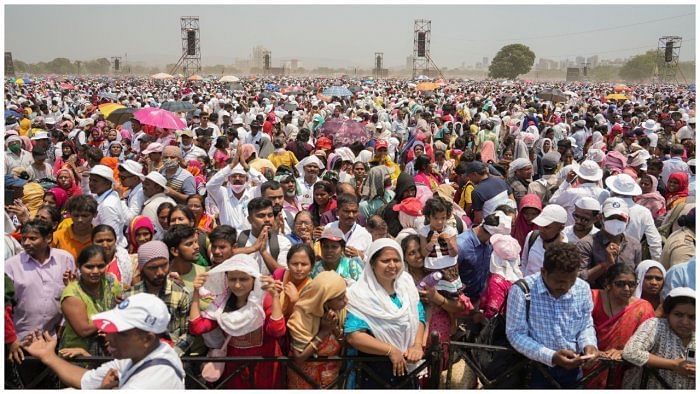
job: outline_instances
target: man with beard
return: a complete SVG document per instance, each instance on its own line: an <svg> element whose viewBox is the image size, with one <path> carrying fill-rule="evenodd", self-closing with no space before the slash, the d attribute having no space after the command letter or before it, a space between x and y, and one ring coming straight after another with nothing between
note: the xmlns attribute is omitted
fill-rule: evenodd
<svg viewBox="0 0 700 394"><path fill-rule="evenodd" d="M198 146L193 143L193 139L194 135L191 130L185 129L180 132L180 136L181 142L180 147L186 163L190 160L195 160L199 157L204 157L208 156L207 151Z"/></svg>
<svg viewBox="0 0 700 394"><path fill-rule="evenodd" d="M72 388L87 389L185 389L184 380L185 374L181 361L171 347L159 340L160 334L166 331L170 317L166 305L155 296L148 294L137 294L125 300L113 309L93 316L91 321L105 333L110 351L116 360L109 361L92 370L85 369L61 358L54 352L58 341L45 332L36 332L25 345L26 351L37 358L56 373L64 384Z"/></svg>
<svg viewBox="0 0 700 394"><path fill-rule="evenodd" d="M315 155L310 155L303 159L295 166L298 172L301 176L296 180L301 189L301 206L305 211L313 202L313 188L315 184L319 179L319 174L321 170L325 168L325 167L319 158Z"/></svg>
<svg viewBox="0 0 700 394"><path fill-rule="evenodd" d="M188 171L180 167L183 161L182 153L179 147L171 146L165 146L162 154L163 168L160 173L167 179L167 186L165 192L169 197L171 197L179 203L186 204L187 197L196 193L195 180L193 175Z"/></svg>
<svg viewBox="0 0 700 394"><path fill-rule="evenodd" d="M169 278L170 269L169 254L167 245L161 241L154 240L141 245L138 250L138 268L141 273L141 281L126 292L127 297L141 293L153 294L165 303L170 314L170 320L167 326L167 333L178 356L183 355L192 344L193 338L188 331L188 320L189 310L192 299L190 292L184 287Z"/></svg>
<svg viewBox="0 0 700 394"><path fill-rule="evenodd" d="M337 210L338 220L327 224L324 228L336 228L341 230L344 235L346 243L344 254L349 257L358 257L364 260L364 255L372 242L372 236L364 227L357 223L359 212L359 204L356 196L349 194L340 194L337 199Z"/></svg>
<svg viewBox="0 0 700 394"><path fill-rule="evenodd" d="M565 227L563 231L564 235L567 239L567 242L576 245L579 240L582 239L588 235L592 235L600 231L593 225L598 221L601 208L600 203L595 199L591 197L582 197L575 202L575 210L573 214L574 220L574 224Z"/></svg>
<svg viewBox="0 0 700 394"><path fill-rule="evenodd" d="M278 233L273 230L273 224L275 220L275 215L273 211L273 203L267 199L262 197L258 197L251 200L248 204L248 220L251 226L250 230L245 230L240 233L237 242L238 249L236 253L250 254L258 263L260 267L260 271L262 275L269 275L278 268L287 266L287 254L291 246L290 241L284 236Z"/></svg>
<svg viewBox="0 0 700 394"><path fill-rule="evenodd" d="M195 228L191 226L183 224L176 224L170 226L163 236L163 242L168 246L171 258L171 273L176 273L179 279L190 292L194 291L193 282L197 275L207 271L207 268L196 264L199 257L200 251L197 232Z"/></svg>
<svg viewBox="0 0 700 394"><path fill-rule="evenodd" d="M294 218L296 214L302 211L301 203L298 197L297 192L297 185L296 180L293 175L290 174L283 177L279 181L283 189L284 194L283 209L286 217L290 216ZM278 172L279 174L279 167Z"/></svg>
<svg viewBox="0 0 700 394"><path fill-rule="evenodd" d="M285 194L280 183L274 180L263 183L260 188L262 197L270 200L273 204L273 211L275 218L273 225L273 230L284 235L290 234L293 226L293 215L290 222L288 218L289 215L285 215L283 209L283 205L285 197Z"/></svg>

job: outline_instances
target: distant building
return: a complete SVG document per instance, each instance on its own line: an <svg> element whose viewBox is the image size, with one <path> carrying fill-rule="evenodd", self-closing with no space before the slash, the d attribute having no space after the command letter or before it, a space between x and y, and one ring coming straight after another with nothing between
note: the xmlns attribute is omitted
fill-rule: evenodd
<svg viewBox="0 0 700 394"><path fill-rule="evenodd" d="M484 69L483 68L483 64L481 62L477 62L475 66L475 69L480 70Z"/></svg>
<svg viewBox="0 0 700 394"><path fill-rule="evenodd" d="M483 57L482 59L482 63L484 68L488 68L489 64L490 66L489 58L487 57Z"/></svg>
<svg viewBox="0 0 700 394"><path fill-rule="evenodd" d="M589 67L594 68L598 66L599 64L599 58L598 54L587 58L587 62Z"/></svg>
<svg viewBox="0 0 700 394"><path fill-rule="evenodd" d="M413 55L408 55L406 59L406 69L409 70L413 70Z"/></svg>
<svg viewBox="0 0 700 394"><path fill-rule="evenodd" d="M253 47L252 52L251 63L251 67L254 68L258 68L262 69L264 65L264 53L269 50L260 45Z"/></svg>
<svg viewBox="0 0 700 394"><path fill-rule="evenodd" d="M576 65L580 66L584 64L586 60L585 57L581 56L577 56L575 60L576 64Z"/></svg>

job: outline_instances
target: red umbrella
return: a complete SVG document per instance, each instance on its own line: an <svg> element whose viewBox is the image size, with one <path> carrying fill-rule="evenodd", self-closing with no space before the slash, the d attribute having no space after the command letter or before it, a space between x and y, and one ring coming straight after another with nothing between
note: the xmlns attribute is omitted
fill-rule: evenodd
<svg viewBox="0 0 700 394"><path fill-rule="evenodd" d="M66 90L75 90L76 88L73 84L64 82L60 84L60 88Z"/></svg>
<svg viewBox="0 0 700 394"><path fill-rule="evenodd" d="M169 111L158 108L148 107L149 108L144 108L134 113L134 118L138 120L141 124L148 125L165 129L180 129L186 127L185 123L174 113Z"/></svg>

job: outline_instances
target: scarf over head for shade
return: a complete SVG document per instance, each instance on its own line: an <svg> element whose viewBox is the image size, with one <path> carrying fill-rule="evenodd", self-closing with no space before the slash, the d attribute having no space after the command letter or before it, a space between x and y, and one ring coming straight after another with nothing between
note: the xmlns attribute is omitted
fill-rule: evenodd
<svg viewBox="0 0 700 394"><path fill-rule="evenodd" d="M493 142L489 140L482 143L480 153L481 161L485 163L493 162L495 164L496 160L495 146Z"/></svg>
<svg viewBox="0 0 700 394"><path fill-rule="evenodd" d="M509 235L496 234L490 237L490 242L493 247L493 252L490 261L490 272L496 274L500 275L511 283L523 278L523 275L519 267L520 263L520 257L521 247L517 241Z"/></svg>
<svg viewBox="0 0 700 394"><path fill-rule="evenodd" d="M689 177L687 173L681 172L675 172L670 175L666 184L667 186L667 191L665 197L667 204L674 199L685 197L689 196ZM678 189L674 192L668 191L668 184L672 179L677 181L679 185Z"/></svg>
<svg viewBox="0 0 700 394"><path fill-rule="evenodd" d="M214 299L202 314L206 318L217 321L222 331L231 336L241 336L252 332L263 326L265 319L265 312L263 308L263 297L264 293L260 279L260 269L258 264L250 255L239 254L232 257L210 270L207 280L199 293L204 297L213 295ZM228 287L226 273L231 271L240 271L254 278L253 290L249 293L246 305L236 311L224 312L228 299L232 295Z"/></svg>
<svg viewBox="0 0 700 394"><path fill-rule="evenodd" d="M243 144L241 147L241 159L245 161L247 161L249 157L253 155L252 154L256 152L255 149L254 145L250 144Z"/></svg>
<svg viewBox="0 0 700 394"><path fill-rule="evenodd" d="M347 286L345 281L339 274L334 271L325 271L318 274L302 291L287 324L292 340L292 347L299 352L302 352L307 345L319 332L321 320L326 312L325 303L345 293ZM345 314L343 310L339 316L339 323L342 328L344 322Z"/></svg>
<svg viewBox="0 0 700 394"><path fill-rule="evenodd" d="M27 182L23 187L23 191L22 202L28 209L31 217L36 216L37 211L43 206L44 190L40 184L36 182Z"/></svg>
<svg viewBox="0 0 700 394"><path fill-rule="evenodd" d="M72 169L66 165L58 171L56 176L57 178L63 173L67 174L70 179L71 183L67 189L63 189L67 192L69 198L78 195L82 195L82 190L80 186L76 181Z"/></svg>
<svg viewBox="0 0 700 394"><path fill-rule="evenodd" d="M645 193L638 196L634 197L634 201L638 204L645 207L650 210L654 219L658 217L666 214L666 200L658 191L658 181L656 177L649 174L645 174L644 177L650 177L652 184L652 191L649 193Z"/></svg>
<svg viewBox="0 0 700 394"><path fill-rule="evenodd" d="M513 228L512 235L518 242L521 248L524 247L524 243L528 233L537 229L537 225L533 223L528 224L525 219L523 212L525 208L532 208L537 209L540 213L542 210L542 203L540 197L535 194L526 194L521 198L517 216L515 223L515 227Z"/></svg>
<svg viewBox="0 0 700 394"><path fill-rule="evenodd" d="M375 255L386 248L394 249L398 254L401 262L403 262L403 254L400 246L396 241L386 238L382 238L373 242L367 251L366 264L362 275L358 281L348 289L348 311L365 321L368 325L375 338L392 345L404 352L412 345L416 337L419 323L418 310L419 295L411 275L406 272L403 265L399 271L393 285L394 290L403 305L399 308L393 303L389 294L379 283L370 262Z"/></svg>
<svg viewBox="0 0 700 394"><path fill-rule="evenodd" d="M378 196L383 197L385 193L385 180L391 176L389 170L386 166L381 165L370 168L361 190L361 195L367 199L367 201L371 201Z"/></svg>
<svg viewBox="0 0 700 394"><path fill-rule="evenodd" d="M59 210L63 210L64 205L68 199L68 193L63 189L59 187L54 187L52 188L45 193L53 195L56 202L56 206Z"/></svg>
<svg viewBox="0 0 700 394"><path fill-rule="evenodd" d="M305 175L304 167L310 164L315 164L320 168L318 169L322 170L326 167L324 165L321 161L316 155L312 154L303 159L295 165L296 170L300 175L303 178Z"/></svg>
<svg viewBox="0 0 700 394"><path fill-rule="evenodd" d="M635 269L638 283L634 293L634 297L641 298L643 289L644 278L649 269L654 268L658 268L661 272L664 280L666 276L666 270L662 264L653 260L642 260L639 264Z"/></svg>
<svg viewBox="0 0 700 394"><path fill-rule="evenodd" d="M154 225L149 217L140 215L135 217L132 220L129 225L128 233L129 249L129 253L137 253L138 247L136 241L136 233L139 229L144 228L148 229L152 236L155 234L155 230Z"/></svg>

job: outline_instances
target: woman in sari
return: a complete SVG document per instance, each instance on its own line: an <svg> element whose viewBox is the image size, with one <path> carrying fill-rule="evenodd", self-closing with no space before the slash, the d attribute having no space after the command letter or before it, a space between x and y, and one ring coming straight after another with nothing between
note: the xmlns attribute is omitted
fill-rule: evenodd
<svg viewBox="0 0 700 394"><path fill-rule="evenodd" d="M56 177L58 186L62 189L67 193L68 198L78 195L82 195L82 190L79 183L76 182L74 171L68 166L66 166L58 170Z"/></svg>
<svg viewBox="0 0 700 394"><path fill-rule="evenodd" d="M273 278L282 282L284 291L280 295L280 301L282 306L283 314L286 320L292 314L294 307L300 296L303 290L311 281L310 275L315 259L315 254L311 246L301 243L291 247L287 254L287 268L281 267L275 270L273 274Z"/></svg>
<svg viewBox="0 0 700 394"><path fill-rule="evenodd" d="M206 179L203 173L204 166L201 161L192 159L187 162L188 165L187 170L194 176L195 180L195 188L198 193L202 193L205 189L206 183Z"/></svg>
<svg viewBox="0 0 700 394"><path fill-rule="evenodd" d="M661 296L661 291L665 282L666 271L663 265L653 260L643 260L636 268L636 274L639 281L637 288L635 290L634 297L646 300L651 304L654 310L657 310L662 301Z"/></svg>
<svg viewBox="0 0 700 394"><path fill-rule="evenodd" d="M92 231L92 242L93 244L102 246L105 250L106 273L114 276L122 285L123 289L128 289L133 282L134 273L137 271L137 262L134 262L126 250L116 244L116 234L112 226L101 224L94 227Z"/></svg>
<svg viewBox="0 0 700 394"><path fill-rule="evenodd" d="M407 158L408 162L404 168L404 172L412 176L416 176L415 165L415 159L425 153L425 147L423 142L415 140L409 152L407 152Z"/></svg>
<svg viewBox="0 0 700 394"><path fill-rule="evenodd" d="M524 248L524 243L528 233L537 229L539 227L531 221L542 211L542 203L538 195L534 194L526 194L521 198L518 212L512 232L512 236L517 240L521 248Z"/></svg>
<svg viewBox="0 0 700 394"><path fill-rule="evenodd" d="M45 192L43 201L45 206L52 206L58 209L62 214L64 211L64 206L68 199L68 193L63 189L59 187L54 187Z"/></svg>
<svg viewBox="0 0 700 394"><path fill-rule="evenodd" d="M674 172L669 176L667 184L665 197L666 201L666 210L671 211L676 206L680 204L684 204L689 194L689 177L687 173L681 172Z"/></svg>
<svg viewBox="0 0 700 394"><path fill-rule="evenodd" d="M414 168L416 172L414 179L416 184L421 184L429 188L434 192L437 188L441 182L438 176L433 172L434 170L430 158L426 155L420 155L415 160Z"/></svg>
<svg viewBox="0 0 700 394"><path fill-rule="evenodd" d="M53 168L53 175L57 177L59 172L66 164L71 164L75 166L80 165L82 161L78 157L76 148L73 142L69 140L64 140L61 144L62 156L56 157ZM72 160L69 160L72 156L76 158Z"/></svg>
<svg viewBox="0 0 700 394"><path fill-rule="evenodd" d="M363 222L378 212L381 207L387 205L394 197L394 192L386 187L391 185L391 179L389 169L385 166L376 166L371 168L368 174L366 182L362 185L361 190L362 201L359 204L359 211Z"/></svg>
<svg viewBox="0 0 700 394"><path fill-rule="evenodd" d="M130 254L136 254L140 246L147 242L152 240L155 233L155 229L150 217L140 215L133 218L128 229L128 240L129 248L128 250Z"/></svg>
<svg viewBox="0 0 700 394"><path fill-rule="evenodd" d="M634 198L634 201L638 204L643 206L649 209L657 226L661 224L661 221L666 213L666 201L662 195L658 191L658 181L656 177L650 174L644 174L637 180L642 190L642 194Z"/></svg>
<svg viewBox="0 0 700 394"><path fill-rule="evenodd" d="M634 297L633 295L638 283L636 274L632 268L623 264L616 264L607 270L605 288L601 290L591 289L594 307L592 313L594 325L596 331L598 348L606 357L615 360L620 360L622 352L627 342L643 322L655 316L653 308L648 301ZM605 388L609 373L613 375L611 388L621 388L624 373L628 368L623 365L619 365L602 372L589 382L586 386L588 388L601 389ZM583 369L585 374L591 369ZM595 364L590 368L596 368Z"/></svg>
<svg viewBox="0 0 700 394"><path fill-rule="evenodd" d="M320 180L313 185L313 203L309 206L308 211L311 213L315 228L322 227L329 223L337 220L336 212L337 208L337 202L335 196L335 192L331 183L325 180Z"/></svg>
<svg viewBox="0 0 700 394"><path fill-rule="evenodd" d="M326 271L321 273L304 288L288 322L288 326L291 342L290 356L294 357L295 361L305 374L318 384L325 387L335 381L340 371L341 362L315 362L307 361L312 355L323 356L339 356L342 350L343 328L345 318L347 301L345 280L334 271ZM288 372L288 389L308 389L313 388L290 368Z"/></svg>
<svg viewBox="0 0 700 394"><path fill-rule="evenodd" d="M189 209L194 213L195 217L195 222L197 225L197 229L207 234L211 232L216 226L215 218L206 213L204 209L205 199L202 195L198 194L193 194L187 198L186 203Z"/></svg>

